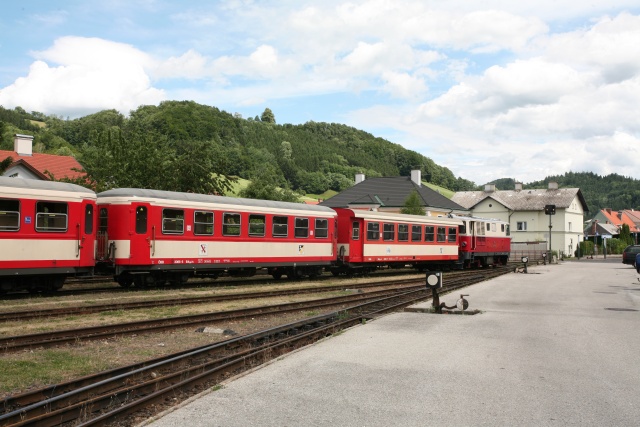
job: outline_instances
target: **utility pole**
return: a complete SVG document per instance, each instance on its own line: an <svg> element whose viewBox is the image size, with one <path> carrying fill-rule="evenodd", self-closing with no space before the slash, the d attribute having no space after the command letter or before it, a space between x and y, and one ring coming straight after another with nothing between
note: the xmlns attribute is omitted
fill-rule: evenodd
<svg viewBox="0 0 640 427"><path fill-rule="evenodd" d="M551 215L555 215L556 209L556 205L550 204L549 205L545 205L545 214L549 216L549 260L551 264L552 256L551 250L552 251L551 241L552 235L551 237L552 229L552 220Z"/></svg>

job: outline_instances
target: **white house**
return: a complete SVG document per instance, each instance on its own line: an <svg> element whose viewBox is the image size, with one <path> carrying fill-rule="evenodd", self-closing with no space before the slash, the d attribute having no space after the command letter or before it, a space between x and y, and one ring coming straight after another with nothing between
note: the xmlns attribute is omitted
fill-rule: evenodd
<svg viewBox="0 0 640 427"><path fill-rule="evenodd" d="M522 184L517 183L514 190L496 190L494 185L486 185L484 191L457 192L451 200L470 210L474 216L499 219L509 222L511 231L512 243L551 241L551 249L563 253L573 255L578 243L584 239L583 228L583 213L588 210L586 202L579 188L559 188L556 182L550 182L547 189L522 190ZM555 206L555 215L549 215L544 211L547 206Z"/></svg>

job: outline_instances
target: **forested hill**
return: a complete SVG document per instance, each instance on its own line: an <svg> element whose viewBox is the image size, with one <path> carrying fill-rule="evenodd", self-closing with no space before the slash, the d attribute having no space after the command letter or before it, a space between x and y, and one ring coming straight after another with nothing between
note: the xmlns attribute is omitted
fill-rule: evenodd
<svg viewBox="0 0 640 427"><path fill-rule="evenodd" d="M13 110L0 108L0 149L11 150L13 133L34 134L35 151L59 154L74 154L96 183L99 189L120 186L140 186L172 190L222 193L226 188L223 181L207 186L209 176L234 176L304 193L320 194L328 190L340 191L353 185L355 173L364 173L367 177L390 176L409 176L412 168L420 168L424 179L437 185L454 190L475 189L475 183L454 176L450 170L435 164L431 159L371 134L342 124L310 122L301 125L277 124L273 111L266 109L259 117L244 119L212 107L188 101L166 101L157 106L141 106L126 117L112 109L71 120L35 113L28 113L19 107Z"/></svg>
<svg viewBox="0 0 640 427"><path fill-rule="evenodd" d="M605 176L600 176L591 172L569 172L562 175L548 176L544 180L523 184L523 189L548 188L548 182L557 182L560 188L580 188L588 206L589 212L588 217L592 217L600 210L604 208L610 208L614 210L631 209L640 210L640 180L622 176L617 174L612 174ZM515 180L508 178L492 181L499 190L510 190L514 188Z"/></svg>
<svg viewBox="0 0 640 427"><path fill-rule="evenodd" d="M296 193L321 194L328 190L341 191L353 185L355 173L364 173L367 177L390 176L409 176L412 168L420 167L424 180L454 191L483 189L472 182L454 176L450 170L435 164L431 159L391 142L352 127L334 123L308 122L301 125L277 124L275 114L267 108L260 116L245 119L214 108L189 101L166 101L157 106L141 106L126 117L114 110L107 110L80 118L69 120L36 112L29 113L21 108L7 109L0 106L0 150L13 150L13 134L22 133L34 135L34 152L76 156L93 180L96 190L118 187L136 187L223 194L231 188L227 177L238 177L251 180L250 190L243 196L280 199L296 199ZM524 188L547 188L548 181L556 181L560 187L576 187L581 189L592 217L600 208L627 209L640 209L640 181L615 174L602 177L589 172L579 173L570 172L563 175L546 177L543 181L523 184ZM514 189L514 179L506 178L492 182L500 189Z"/></svg>

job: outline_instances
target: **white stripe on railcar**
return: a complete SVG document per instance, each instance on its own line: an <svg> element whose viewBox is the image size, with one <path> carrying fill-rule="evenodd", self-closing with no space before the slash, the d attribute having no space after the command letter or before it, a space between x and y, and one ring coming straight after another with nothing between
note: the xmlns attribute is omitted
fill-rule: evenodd
<svg viewBox="0 0 640 427"><path fill-rule="evenodd" d="M0 245L0 261L27 261L50 260L79 260L78 251L78 240L56 240L18 239L2 239Z"/></svg>
<svg viewBox="0 0 640 427"><path fill-rule="evenodd" d="M458 245L409 245L391 244L387 245L383 244L365 244L364 247L363 257L374 257L397 256L417 256L458 255Z"/></svg>

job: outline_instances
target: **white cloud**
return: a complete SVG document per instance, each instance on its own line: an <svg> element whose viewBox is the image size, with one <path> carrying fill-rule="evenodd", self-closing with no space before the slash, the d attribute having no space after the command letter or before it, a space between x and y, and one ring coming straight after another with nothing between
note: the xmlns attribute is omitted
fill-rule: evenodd
<svg viewBox="0 0 640 427"><path fill-rule="evenodd" d="M42 58L32 64L26 77L19 78L12 84L0 90L0 104L11 107L20 106L28 110L65 115L76 116L104 109L114 108L126 112L143 104L156 104L165 98L163 91L152 87L145 69L152 62L147 55L127 45L94 38L64 37L57 40L51 48L34 54L38 58ZM45 60L61 65L51 67Z"/></svg>

